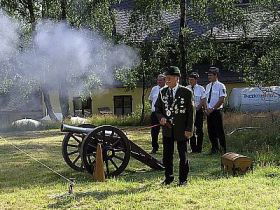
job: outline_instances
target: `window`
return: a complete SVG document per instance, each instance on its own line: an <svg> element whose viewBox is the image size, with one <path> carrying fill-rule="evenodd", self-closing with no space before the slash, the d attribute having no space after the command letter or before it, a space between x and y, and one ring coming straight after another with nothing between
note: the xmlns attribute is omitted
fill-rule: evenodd
<svg viewBox="0 0 280 210"><path fill-rule="evenodd" d="M92 113L92 99L89 97L83 100L81 97L73 97L74 116L85 117L90 116Z"/></svg>
<svg viewBox="0 0 280 210"><path fill-rule="evenodd" d="M130 95L126 95L124 96L114 96L114 114L117 115L124 115L131 114L132 112L132 96Z"/></svg>

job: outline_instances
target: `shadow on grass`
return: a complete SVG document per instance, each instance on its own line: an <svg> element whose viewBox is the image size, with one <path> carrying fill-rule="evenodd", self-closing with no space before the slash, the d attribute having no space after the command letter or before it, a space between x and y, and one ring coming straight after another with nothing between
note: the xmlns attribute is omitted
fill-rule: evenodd
<svg viewBox="0 0 280 210"><path fill-rule="evenodd" d="M131 165L129 164L127 169L118 177L121 181L128 182L133 182L137 183L138 187L129 186L124 189L120 190L109 190L107 189L95 191L79 192L75 193L75 196L71 197L68 196L55 199L55 203L48 205L48 208L53 208L57 209L70 207L70 203L73 201L77 201L82 200L86 197L91 197L98 201L105 200L113 196L117 196L133 194L135 195L157 189L162 188L158 179L161 179L164 175L164 171L156 171L149 168L143 164L133 159L129 161L131 161ZM203 154L196 154L194 155L190 155L191 163L190 179L195 178L203 177L203 178L215 180L226 177L220 170L220 158L218 155L214 156L210 156ZM178 175L178 159L174 163L174 173ZM143 185L139 186L139 183L144 183ZM88 183L88 179L84 181ZM83 182L79 180L81 183Z"/></svg>
<svg viewBox="0 0 280 210"><path fill-rule="evenodd" d="M9 139L16 140L25 140L29 139L54 137L60 135L62 140L65 134L65 133L60 132L59 128L54 130L47 130L29 131L22 131L4 132L6 133L0 132L0 136L9 140Z"/></svg>
<svg viewBox="0 0 280 210"><path fill-rule="evenodd" d="M17 160L10 159L11 162L8 162L2 166L0 170L1 172L0 181L1 189L26 188L32 187L32 185L37 186L44 187L48 185L52 185L58 182L66 182L63 179L53 172L38 163L27 158L25 159L20 156L14 158ZM152 182L163 179L164 175L164 171L157 171L149 168L148 166L133 159L130 159L130 163L124 172L119 176L117 178L126 182L136 182L141 183L148 180ZM221 174L218 162L216 161L214 157L206 161L202 156L198 158L192 158L190 174L190 179L201 177L209 179L217 179L221 178ZM48 166L67 178L74 177L76 181L82 184L91 180L91 175L85 172L77 172L67 166L62 157L57 154L55 156L56 161L50 160L54 158L47 159L49 158L40 159L41 162ZM176 179L178 176L178 161L174 161L174 172ZM23 159L19 162L18 158Z"/></svg>
<svg viewBox="0 0 280 210"><path fill-rule="evenodd" d="M151 189L155 190L155 186L151 184L145 184L145 185L138 187L127 188L120 190L112 190L96 191L78 192L73 195L75 196L70 196L66 194L64 196L60 196L56 198L56 202L48 205L47 208L57 209L70 207L72 201L77 201L81 200L86 197L92 197L98 201L106 200L107 199L113 196L117 195L117 196L133 194L139 194L141 193L150 191Z"/></svg>

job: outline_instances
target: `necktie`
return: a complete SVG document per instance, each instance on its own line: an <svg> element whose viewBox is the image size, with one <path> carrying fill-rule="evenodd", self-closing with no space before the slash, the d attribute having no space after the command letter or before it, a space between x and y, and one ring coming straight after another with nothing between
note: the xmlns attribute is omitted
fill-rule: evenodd
<svg viewBox="0 0 280 210"><path fill-rule="evenodd" d="M169 89L169 93L168 102L169 106L171 106L173 102L173 90L171 89Z"/></svg>
<svg viewBox="0 0 280 210"><path fill-rule="evenodd" d="M208 103L209 104L211 100L212 90L213 84L212 82L211 86L208 99L207 101Z"/></svg>
<svg viewBox="0 0 280 210"><path fill-rule="evenodd" d="M191 86L191 88L194 95L194 86Z"/></svg>

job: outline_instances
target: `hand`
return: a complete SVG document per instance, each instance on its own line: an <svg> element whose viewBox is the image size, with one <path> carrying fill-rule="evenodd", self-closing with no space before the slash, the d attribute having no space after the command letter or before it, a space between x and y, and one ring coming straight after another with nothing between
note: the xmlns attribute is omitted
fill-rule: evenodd
<svg viewBox="0 0 280 210"><path fill-rule="evenodd" d="M160 124L164 126L165 125L167 121L166 118L161 118L160 120Z"/></svg>
<svg viewBox="0 0 280 210"><path fill-rule="evenodd" d="M188 140L189 139L193 136L193 132L185 131L185 136Z"/></svg>
<svg viewBox="0 0 280 210"><path fill-rule="evenodd" d="M214 110L213 108L207 108L205 112L206 112L207 115L211 114Z"/></svg>

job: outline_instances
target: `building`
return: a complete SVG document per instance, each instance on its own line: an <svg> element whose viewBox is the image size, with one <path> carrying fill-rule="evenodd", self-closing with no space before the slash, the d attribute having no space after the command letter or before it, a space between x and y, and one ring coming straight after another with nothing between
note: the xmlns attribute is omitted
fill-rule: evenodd
<svg viewBox="0 0 280 210"><path fill-rule="evenodd" d="M45 115L43 106L42 95L40 91L35 91L29 96L28 100L20 98L17 93L12 93L0 96L0 129L3 129L12 124L13 121L26 118L27 119L40 119Z"/></svg>

